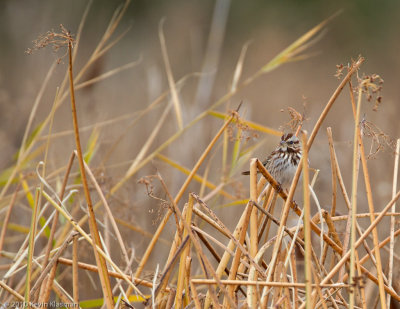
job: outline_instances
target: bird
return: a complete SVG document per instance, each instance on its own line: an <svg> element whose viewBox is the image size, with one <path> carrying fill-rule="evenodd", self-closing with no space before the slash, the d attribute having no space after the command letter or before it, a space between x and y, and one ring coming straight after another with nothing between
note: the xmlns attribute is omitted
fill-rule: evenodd
<svg viewBox="0 0 400 309"><path fill-rule="evenodd" d="M276 148L263 162L264 166L273 177L280 185L283 190L288 190L302 156L302 151L299 139L292 133L286 133L281 136L280 144ZM244 175L248 175L250 174L249 170L241 173Z"/></svg>

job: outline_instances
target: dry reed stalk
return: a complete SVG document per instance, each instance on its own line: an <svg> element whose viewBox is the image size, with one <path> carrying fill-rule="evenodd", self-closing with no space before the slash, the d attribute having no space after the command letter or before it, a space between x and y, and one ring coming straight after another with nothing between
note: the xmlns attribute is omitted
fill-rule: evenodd
<svg viewBox="0 0 400 309"><path fill-rule="evenodd" d="M333 155L333 143L332 132L331 127L328 127L327 130L328 141L330 154L331 171L332 175L332 201L330 217L331 217L335 216L336 212L337 190L337 175L336 171L335 158ZM323 253L321 259L321 265L325 264L325 262L328 250L328 246L329 245L325 244L324 245ZM337 244L341 247L343 247L342 244ZM331 225L332 229L333 225ZM328 215L325 216L328 217Z"/></svg>
<svg viewBox="0 0 400 309"><path fill-rule="evenodd" d="M56 284L56 281L54 280L56 273L56 266L55 264L52 271L50 274L51 277L49 278L48 283L46 287L47 295L43 296L46 297L46 302L48 302L50 295L51 290L53 290L58 298L64 303L69 304L69 308L70 307L74 306L72 297L66 293L66 292L60 285Z"/></svg>
<svg viewBox="0 0 400 309"><path fill-rule="evenodd" d="M392 288L393 276L393 268L394 250L394 246L395 240L394 235L395 231L396 221L394 216L392 216L390 224L390 233L389 256L388 279L388 284L389 288ZM397 190L398 171L399 165L400 143L400 139L398 139L396 145L395 159L394 163L393 176L392 193L392 197L394 196ZM389 307L392 299L388 293L386 302ZM393 204L391 212L395 214L396 208L396 204Z"/></svg>
<svg viewBox="0 0 400 309"><path fill-rule="evenodd" d="M268 178L265 178L265 175L263 178L262 176L258 182L257 187L257 194L260 200L262 197L262 192L263 192L266 185L268 181ZM271 175L271 179L273 179L272 177ZM257 202L259 202L258 200Z"/></svg>
<svg viewBox="0 0 400 309"><path fill-rule="evenodd" d="M50 137L48 137L45 143L44 157L43 161L39 163L39 167L41 164L42 170L42 174L43 175L39 176L39 169L37 169L37 173L39 177L40 181L40 191L42 191L45 183L41 180L46 178L46 170L48 154L50 143ZM53 243L54 235L56 227L54 224L58 218L58 213L59 212L55 211L52 228L51 228L48 242L46 250L46 255L43 261L42 265L42 269L45 268L48 261L52 243ZM54 119L55 108L56 104L55 105L59 92L57 88L54 102L50 114L51 116L48 131L48 136L51 135ZM39 295L32 294L32 299L37 302ZM41 204L41 200L42 196L40 194L39 199L39 204ZM39 289L38 292L39 294Z"/></svg>
<svg viewBox="0 0 400 309"><path fill-rule="evenodd" d="M51 250L53 246L53 242L57 227L57 225L59 218L59 213L57 210L54 216L51 227L50 233L45 251L45 257L42 263L42 269L44 269L47 265L50 255ZM73 151L68 162L66 170L61 188L59 195L59 200L63 200L64 195L68 180L71 170L75 155Z"/></svg>
<svg viewBox="0 0 400 309"><path fill-rule="evenodd" d="M107 215L108 220L110 220L113 230L118 241L119 246L121 250L122 256L127 266L129 263L129 259L127 251L122 237L117 224L115 220L111 210L99 184L98 183L89 166L84 161L84 166L87 173L98 194L99 197L102 202Z"/></svg>
<svg viewBox="0 0 400 309"><path fill-rule="evenodd" d="M300 245L300 247L304 247L304 243L302 239L295 233L294 233L289 229L285 226L284 229L285 233L287 233L290 238L295 239L295 243ZM274 217L257 204L254 204L257 208L269 218L269 220L273 222L278 226L280 225L280 220ZM301 227L296 227L296 231L299 228Z"/></svg>
<svg viewBox="0 0 400 309"><path fill-rule="evenodd" d="M301 283L279 282L273 282L275 281L270 282L250 280L220 280L221 284L226 285L232 285L255 286L277 287L300 288L305 288L307 283ZM350 288L350 284L340 283L334 283L330 284L324 283L317 284L312 282L312 287L329 288ZM205 285L218 285L217 281L213 279L196 279L194 278L190 280L193 284L198 285L202 284Z"/></svg>
<svg viewBox="0 0 400 309"><path fill-rule="evenodd" d="M54 247L58 247L62 245L63 241L67 238L71 230L71 227L69 219L68 219L66 223L62 225L61 230L57 231L57 236L55 240L55 244ZM81 210L79 203L75 203L72 209L68 215L70 219L75 218L79 215L79 214ZM64 208L64 210L67 209L64 204L63 201L59 201L58 198L56 202L59 208ZM78 177L79 174L77 172L76 176ZM70 194L73 194L73 191L71 191ZM81 227L82 225L77 224ZM51 200L50 203L52 204ZM54 208L58 209L57 207ZM64 200L65 202L65 197Z"/></svg>
<svg viewBox="0 0 400 309"><path fill-rule="evenodd" d="M185 279L188 275L186 267L186 261L189 256L190 258L190 240L189 243L184 249L180 256L180 257L177 286L176 290L175 305L179 309L182 305L182 299L184 284L186 280ZM194 203L194 199L192 195L190 195L189 200L187 204L187 210L182 219L186 221L187 225L189 226L191 225L193 210ZM184 229L182 237L188 237L188 231ZM185 295L189 295L189 290L186 290ZM189 305L186 301L185 306Z"/></svg>
<svg viewBox="0 0 400 309"><path fill-rule="evenodd" d="M217 252L208 241L205 235L202 234L205 234L202 230L198 228L192 223L191 227L196 233L199 238L205 246L210 252L217 262L219 263L221 262L221 258ZM217 242L221 245L219 246L225 250L223 251L230 251L227 247L223 245L215 239L215 242ZM225 272L228 276L229 275L229 271L228 268L225 268ZM211 236L207 234L207 235L211 237Z"/></svg>
<svg viewBox="0 0 400 309"><path fill-rule="evenodd" d="M72 115L75 134L76 149L85 197L89 214L89 226L92 238L93 238L93 249L97 263L99 267L99 275L105 303L110 308L114 306L111 288L110 279L109 279L107 266L103 257L97 252L96 246L101 249L103 248L101 243L98 229L88 184L85 169L80 139L75 99L74 84L72 62L72 45L71 38L68 38L68 49L69 63L68 67L69 77L70 92Z"/></svg>
<svg viewBox="0 0 400 309"><path fill-rule="evenodd" d="M274 243L275 243L278 237L276 236L272 238L260 248L255 258L255 262L258 263L262 258L262 257L267 249ZM252 266L249 270L248 280L251 281L255 281L255 267ZM265 294L267 295L264 301L265 305L268 302L269 292ZM259 298L260 300L260 306L264 306L263 302L262 304L261 302L262 300L260 296ZM248 306L251 300L249 298L248 301ZM263 292L264 293L265 291L265 287ZM251 286L247 288L249 289Z"/></svg>
<svg viewBox="0 0 400 309"><path fill-rule="evenodd" d="M341 172L336 155L336 153L333 145L332 136L328 134L328 137L331 141L331 148L333 161L332 161L335 167L335 170L339 184L344 200L349 212L351 211L351 203L348 196L344 183ZM347 218L346 230L344 238L343 251L347 251L348 245L350 238L351 218L351 214L345 217ZM366 241L364 239L363 245L368 254L372 254ZM339 278L343 277L346 269L342 268L339 273ZM362 235L361 229L359 226L358 222L356 222L356 227L359 235ZM358 217L357 213L354 217ZM375 263L375 259L373 258L373 262Z"/></svg>
<svg viewBox="0 0 400 309"><path fill-rule="evenodd" d="M187 235L182 241L175 253L175 254L168 264L165 265L164 270L160 277L159 282L155 290L154 295L155 298L162 298L157 295L163 290L162 294L165 294L165 291L170 290L166 286L168 282L170 272L183 251L186 247L186 246L189 242L189 235ZM185 216L185 214L186 208L184 208L183 216Z"/></svg>
<svg viewBox="0 0 400 309"><path fill-rule="evenodd" d="M79 260L78 255L78 234L74 234L72 239L73 243L72 262L72 273L73 281L72 279L73 285L73 295L74 303L77 304L79 303L79 290L78 269L78 264Z"/></svg>
<svg viewBox="0 0 400 309"><path fill-rule="evenodd" d="M331 216L328 211L325 210L323 213L323 217L328 227L329 232L333 239L338 245L342 247L342 244L340 240L339 236L337 232Z"/></svg>
<svg viewBox="0 0 400 309"><path fill-rule="evenodd" d="M254 259L257 254L258 250L258 212L256 207L252 207L250 218L250 247L249 252L251 257ZM256 202L258 198L257 185L257 159L251 159L250 164L250 199L252 202ZM255 308L257 303L256 290L253 288L249 288L247 294L247 298L249 299L248 304L251 308ZM255 276L254 280L257 280L257 275L255 272Z"/></svg>
<svg viewBox="0 0 400 309"><path fill-rule="evenodd" d="M285 305L283 305L287 308L293 308L293 306L290 301L290 291L288 287L285 287L283 288L284 292L284 297ZM283 276L281 277L284 283L289 283L288 280L288 278L286 274L287 270L287 268L284 263L284 261L281 261L281 264L284 271L283 274Z"/></svg>
<svg viewBox="0 0 400 309"><path fill-rule="evenodd" d="M249 224L250 219L252 212L253 206L253 202L249 201L248 205L246 206L245 213L245 219L242 230L241 231L238 240L241 245L243 245L245 238L248 224ZM229 273L228 280L235 280L236 278L238 267L239 267L240 257L242 253L239 247L237 247L236 250L235 255L234 255ZM235 286L229 286L228 288L228 292L231 298L234 299L234 294ZM228 304L226 300L224 300L224 304L228 309Z"/></svg>
<svg viewBox="0 0 400 309"><path fill-rule="evenodd" d="M316 290L320 299L320 303L321 303L323 308L326 309L328 309L324 297L322 293L321 288L319 285L320 281L320 279L314 270L312 273L314 278L314 282L316 283L315 291ZM311 304L310 308L317 308L316 303L317 305L317 300L316 298L311 300ZM306 301L307 299L307 286L308 282L306 280ZM306 309L307 307L307 302L306 304Z"/></svg>
<svg viewBox="0 0 400 309"><path fill-rule="evenodd" d="M372 194L372 190L370 180L362 137L359 122L359 105L361 105L362 85L359 85L359 101L357 107L357 111L355 115L356 127L360 150L361 160L362 165L363 169L365 186L366 186L367 197L370 215L370 220L372 224L375 218L374 213L375 213ZM382 308L386 308L386 302L384 290L384 286L381 259L379 250L376 250L375 254L377 273L379 285L380 303ZM373 229L372 232L374 246L377 247L379 243L378 234L377 229ZM351 101L354 110L355 105L352 87L351 83L349 84ZM356 218L353 219L356 220Z"/></svg>
<svg viewBox="0 0 400 309"><path fill-rule="evenodd" d="M346 215L339 215L334 217L333 217L330 219L334 222L347 220L348 216ZM369 218L370 214L369 212L365 213L359 213L357 214L357 218L363 219L364 218ZM384 215L390 217L395 217L395 218L400 216L400 212L394 212L396 213L388 212ZM375 216L379 215L381 213L379 212L375 212L374 215ZM393 256L396 257L396 255Z"/></svg>
<svg viewBox="0 0 400 309"><path fill-rule="evenodd" d="M53 257L44 269L43 268L40 275L37 279L35 283L31 289L30 290L31 299L33 296L40 287L41 284L44 279L48 274L53 266L54 265L56 264L58 259L67 247L72 240L76 232L72 232L69 236L64 242L61 247L59 247L57 251Z"/></svg>
<svg viewBox="0 0 400 309"><path fill-rule="evenodd" d="M228 251L232 256L234 256L234 252L230 250L223 244L214 237L207 233L203 231L199 228L192 224L191 226L194 231L196 232L197 236L199 236L200 239L205 245L210 252L216 252L209 242L206 240L208 239L210 240L224 251ZM219 257L217 253L216 255L213 254L214 257L217 256Z"/></svg>
<svg viewBox="0 0 400 309"><path fill-rule="evenodd" d="M162 303L158 306L161 308L164 308L164 304L165 304L165 308L171 308L173 307L176 294L176 290L174 289L172 289L168 296L167 301L166 303ZM154 309L154 306L153 307Z"/></svg>
<svg viewBox="0 0 400 309"><path fill-rule="evenodd" d="M53 283L56 275L57 265L57 260L52 266L51 270L50 270L48 275L43 282L42 289L40 294L39 297L39 302L46 303L48 302L50 298L50 294L53 287ZM62 299L66 299L65 297L61 296L60 298ZM62 293L57 293L60 294L64 294Z"/></svg>
<svg viewBox="0 0 400 309"><path fill-rule="evenodd" d="M261 226L259 234L259 243L261 240L262 234L265 233L264 237L264 241L265 243L268 239L271 225L271 218L263 212L260 212L265 215L264 222ZM268 211L266 212L272 216L274 212L277 200L278 195L274 192L273 192L270 199L268 199L264 200L265 207L263 207L264 210L267 205L269 205Z"/></svg>
<svg viewBox="0 0 400 309"><path fill-rule="evenodd" d="M351 208L350 210L351 214L351 222L350 245L350 284L354 287L349 290L349 302L350 308L353 308L355 304L355 290L357 286L356 279L356 252L355 244L357 236L356 233L356 225L357 203L358 173L359 175L360 147L360 143L358 134L359 128L359 121L361 105L361 99L362 89L363 88L359 87L358 95L358 99L356 112L355 119L355 125L353 145L352 180Z"/></svg>
<svg viewBox="0 0 400 309"><path fill-rule="evenodd" d="M266 189L262 192L265 192L263 204L263 207L264 209L271 204L272 198L273 200L274 195L272 192L272 188L269 184ZM260 213L258 217L258 220L257 225L260 227L264 225L263 223L262 225L262 220L265 219L263 213ZM261 227L259 230L258 237L259 242L260 240L263 229ZM258 195L258 198L257 202L258 204L261 197L261 196ZM257 192L258 194L258 189Z"/></svg>
<svg viewBox="0 0 400 309"><path fill-rule="evenodd" d="M98 267L95 265L85 263L81 262L78 262L77 265L79 268L92 272L98 272ZM131 281L136 285L141 285L145 287L153 288L153 284L150 282L146 280L137 278L132 278ZM58 262L65 265L72 266L74 261L66 258L60 257L59 259L58 257ZM115 271L109 271L110 276L111 276L117 279L123 279L126 277ZM167 289L168 293L170 290L168 287Z"/></svg>
<svg viewBox="0 0 400 309"><path fill-rule="evenodd" d="M129 300L129 299L126 294L125 291L122 286L123 280L116 280L116 284L114 286L112 291L114 296L116 294L119 289L120 292L119 297L119 301L120 301L124 302L125 300L123 299ZM132 251L130 259L128 265L125 265L124 273L128 273L132 279L132 271L131 271L135 256L135 252L133 251ZM119 302L116 304L119 305Z"/></svg>
<svg viewBox="0 0 400 309"><path fill-rule="evenodd" d="M8 283L10 285L15 285L14 290L18 295L20 295L24 293L24 291L25 281L21 280L17 283L14 283L14 278L10 278L9 280L3 278L4 281L3 281L4 284ZM13 294L12 294L7 298L6 297L5 302L9 302L12 301L13 298ZM5 281L11 281L9 282L4 282ZM13 266L12 264L11 268Z"/></svg>
<svg viewBox="0 0 400 309"><path fill-rule="evenodd" d="M298 282L297 271L296 263L295 252L293 249L290 253L290 265L292 273L292 277L291 278L292 282L290 283L296 283ZM298 289L299 288L295 287L293 289L293 308L296 309L298 308L298 302L299 298L298 293Z"/></svg>
<svg viewBox="0 0 400 309"><path fill-rule="evenodd" d="M307 133L303 131L301 141L302 139L303 152L302 156L303 178L303 190L304 212L303 221L304 219L304 231L305 253L305 271L306 293L306 308L308 309L313 308L313 302L311 298L312 288L312 274L310 262L312 261L311 256L311 245L312 247L311 238L310 219L311 215L310 208L310 198L308 160L308 149L306 144L307 142Z"/></svg>
<svg viewBox="0 0 400 309"><path fill-rule="evenodd" d="M171 272L183 251L189 243L189 236L186 236L181 242L174 255L167 265L165 265L163 271L160 276L158 281L159 281L156 287L152 289L152 297L151 301L154 302L152 305L158 304L159 307L165 307L165 303L166 293L168 296L167 303L172 292L176 294L176 291L172 291L172 289L167 293L167 286L170 275ZM185 206L183 213L184 217L187 208ZM157 278L155 277L153 280L153 284L155 284ZM149 302L147 305L150 306ZM158 270L158 263L157 268ZM183 228L183 223L182 226Z"/></svg>
<svg viewBox="0 0 400 309"><path fill-rule="evenodd" d="M191 271L192 261L192 257L188 256L186 259L185 264L186 273L184 285L185 285L185 291L188 291L188 293L185 293L185 297L187 304L191 303L192 302L192 298L190 293L190 289Z"/></svg>
<svg viewBox="0 0 400 309"><path fill-rule="evenodd" d="M279 253L277 259L276 268L274 274L273 282L285 282L281 279L286 275L283 271L282 266L282 256L286 255L286 249L285 249L280 252ZM281 304L283 300L282 294L283 296L283 288L281 287L276 287L273 289L271 289L272 297L272 301L271 305L280 307L284 305ZM255 289L254 286L253 289Z"/></svg>
<svg viewBox="0 0 400 309"><path fill-rule="evenodd" d="M229 234L222 228L211 218L206 214L196 207L193 210L194 213L200 218L206 222L218 231L223 235L229 238Z"/></svg>
<svg viewBox="0 0 400 309"><path fill-rule="evenodd" d="M17 299L20 301L24 301L24 296L23 296L16 291L10 287L2 280L0 282L0 287L12 295Z"/></svg>
<svg viewBox="0 0 400 309"><path fill-rule="evenodd" d="M24 301L29 304L31 300L31 296L30 292L31 288L31 283L33 267L33 261L35 242L36 230L37 222L37 218L40 206L38 205L39 199L39 193L40 193L38 189L36 189L34 209L33 207L32 211L31 222L29 236L29 240L27 258L27 269L25 281L25 286Z"/></svg>
<svg viewBox="0 0 400 309"><path fill-rule="evenodd" d="M332 175L332 200L331 217L335 216L336 214L337 191L337 182L336 157L334 148L334 144L332 134L332 128L328 126L327 131L328 142L330 154L331 169Z"/></svg>
<svg viewBox="0 0 400 309"><path fill-rule="evenodd" d="M190 282L190 284L192 296L195 306L196 309L200 309L202 308L201 305L199 298L199 296L197 292L196 287L192 281L193 279Z"/></svg>
<svg viewBox="0 0 400 309"><path fill-rule="evenodd" d="M359 279L357 285L360 291L360 297L359 303L360 301L363 309L367 309L366 304L367 304L365 294L366 296L362 277L363 276L362 272L361 265L359 262L359 256L357 250L355 253L356 263L358 278L362 278L361 279L361 280Z"/></svg>

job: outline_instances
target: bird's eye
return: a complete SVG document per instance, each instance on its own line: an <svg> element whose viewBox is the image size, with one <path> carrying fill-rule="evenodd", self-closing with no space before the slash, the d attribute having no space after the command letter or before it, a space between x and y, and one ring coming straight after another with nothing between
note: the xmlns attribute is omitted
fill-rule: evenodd
<svg viewBox="0 0 400 309"><path fill-rule="evenodd" d="M293 144L293 141L291 141L287 142L291 145Z"/></svg>

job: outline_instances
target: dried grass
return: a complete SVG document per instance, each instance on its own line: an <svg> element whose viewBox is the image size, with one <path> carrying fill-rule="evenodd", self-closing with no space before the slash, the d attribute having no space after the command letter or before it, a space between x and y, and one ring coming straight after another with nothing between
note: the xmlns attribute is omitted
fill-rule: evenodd
<svg viewBox="0 0 400 309"><path fill-rule="evenodd" d="M72 45L75 41L63 26L58 34L52 31L38 39L36 49L50 45L57 51L64 48L69 59L67 76L58 91L50 114L45 117L38 130L32 130L32 121L28 122L16 165L12 169L0 195L3 207L7 205L0 241L0 255L10 263L0 282L2 303L14 301L27 301L29 307L36 307L38 302L47 303L55 298L70 305L79 303L80 307L113 306L160 308L258 308L344 308L370 308L369 291L374 290L382 309L400 299L396 274L396 238L400 233L396 226L396 202L400 195L397 191L398 146L396 151L392 200L374 207L373 196L375 181L369 177L364 140L365 122L360 121L360 108L365 91L368 100L381 90L381 78L375 75L360 79L355 78L364 60L361 56L347 67L339 66L338 78L345 74L322 111L309 136L302 131L304 155L288 192L284 192L257 158L250 159L249 197L243 201L229 189L237 180L236 173L250 158L255 146L245 147L246 143L260 133L279 135L280 131L240 118L240 109L229 111L233 96L263 74L270 73L282 64L306 58L301 53L312 44L329 19L309 31L254 74L241 82L242 69L248 44L244 47L237 64L230 91L187 124L182 116L179 94L181 82L176 83L170 66L161 23L159 33L170 89L146 109L134 115L135 122L171 95L172 99L136 156L130 162L124 173L106 193L89 160L96 155L104 163L109 157L94 153L99 139L93 138L85 155L80 140L81 131L77 117L75 91L104 79L136 64L132 63L96 77L89 82L79 83L85 71L102 55L119 41L111 39L127 7L128 1L114 15L104 35L88 61L74 78L72 73L87 10L80 26L73 54ZM315 138L342 90L348 86L350 90L349 102L354 110L354 142L351 198L347 193L336 153L333 135L334 128L329 128L325 146L330 150L332 180L330 209L321 208L313 215L310 194L316 201L319 193L312 188L316 178L310 181L308 159ZM158 172L140 181L148 187L148 198L154 198L167 207L154 234L132 225L132 232L151 238L141 257L128 249L129 240L118 229L129 224L115 216L109 203L126 183L155 158L167 164L171 172L178 171L187 177L174 197L166 180L169 176ZM192 168L186 168L162 152L207 117L223 123L203 151L197 148L198 159ZM71 99L76 149L66 149L71 155L68 164L55 170L50 169L46 148L60 136L51 131L55 111L69 95ZM18 250L6 251L11 216L16 202L29 204L31 208L29 234L18 245ZM208 203L213 200L226 207L236 204L243 205L243 212L237 222L225 222ZM358 213L356 205L362 194L358 187L360 161L363 173L369 213ZM95 288L81 284L82 270L97 274L92 277L99 298L81 300ZM169 117L176 122L176 132L164 142L156 139ZM153 272L148 265L156 246L164 246L167 242L167 258L153 257L157 265ZM172 243L160 237L173 214L175 224ZM306 117L289 107L292 118L288 125L294 129L301 126ZM377 230L385 216L390 216L390 228L385 230L384 240L379 239ZM303 180L303 203L299 205L293 200L299 179ZM37 165L37 173L28 178L22 176L27 162ZM349 210L348 215L337 216L340 194ZM299 216L298 224L290 228L288 221L290 213ZM85 255L94 256L89 264L82 261L82 247L89 248ZM43 91L41 90L32 109L31 120L35 116ZM214 160L220 177L208 177ZM381 254L384 250L389 258L388 272L383 265ZM101 211L112 227L108 229L99 220ZM79 164L79 173L71 173L75 158ZM275 204L284 203L280 214L274 214ZM359 221L368 216L371 222L362 228ZM349 227L343 235L341 221L347 221ZM43 84L43 90L54 69L53 65ZM146 279L145 269L152 271L152 279ZM227 112L223 113L215 109L225 104ZM111 249L108 233L116 238ZM219 146L223 149L220 161L216 154ZM376 137L375 141L381 144L388 140ZM62 278L66 272L72 274L70 280ZM169 115L173 106L175 110L175 118ZM58 186L55 177L64 177ZM160 188L157 193L153 193L152 186ZM106 124L111 125L120 121L115 119ZM43 154L43 162L34 161ZM374 104L382 103L379 95ZM116 149L119 139L109 151ZM195 142L185 148L197 147Z"/></svg>

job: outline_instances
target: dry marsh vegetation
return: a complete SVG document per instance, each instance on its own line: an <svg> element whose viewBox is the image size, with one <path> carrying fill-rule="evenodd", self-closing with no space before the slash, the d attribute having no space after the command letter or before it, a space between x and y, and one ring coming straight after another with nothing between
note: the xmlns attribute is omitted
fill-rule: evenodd
<svg viewBox="0 0 400 309"><path fill-rule="evenodd" d="M310 56L304 51L312 45L331 18L324 21L306 33L249 77L243 78L242 73L248 44L243 47L230 83L229 91L188 121L184 118L180 93L188 79L200 77L195 72L177 80L170 63L162 21L159 27L159 38L169 88L144 109L90 126L81 126L78 117L80 105L74 93L137 65L140 59L84 81L87 71L106 53L112 53L112 48L127 32L115 33L129 3L125 2L114 14L107 29L85 64L78 69L75 65L89 8L85 11L76 35L72 35L64 26L40 36L30 52L47 47L57 51L59 58L51 67L34 102L15 164L2 173L0 199L3 221L0 237L1 267L1 304L25 304L30 307L39 307L45 303L79 307L193 308L397 308L400 300L399 268L399 248L395 241L400 232L395 204L400 195L397 186L399 142L395 151L392 199L385 201L373 199L376 182L368 173L368 158L387 146L394 147L391 139L361 115L361 105L373 100L374 109L380 108L382 80L378 75L362 76L363 56L337 68L338 85L316 119L310 119L288 106L290 120L287 125L293 131L298 130L304 153L289 191L283 191L253 153L264 141L252 141L260 134L279 136L281 132L244 118L234 96L262 75L271 73L285 63L302 60ZM335 126L321 133L322 125L339 96L346 97L354 115L352 165L350 187L346 187L334 142ZM124 162L108 162L113 153L119 151L126 128L106 147L101 148L101 131L129 119L129 128L161 106L162 110L150 132L136 131L145 138L138 152ZM324 135L330 155L330 167L331 185L322 192L313 189L320 171L310 169L308 157L317 134ZM197 159L189 168L176 161L199 145L189 136L196 125L207 125L219 126L207 141L207 146L196 150ZM143 216L134 221L116 214L122 207L134 217L137 210L130 210L137 200L158 204L155 228L147 230L139 222L150 208L141 211ZM38 107L56 66L66 66L65 79L55 91L53 104L48 115L37 114ZM66 134L74 135L75 147L61 149L70 159L61 165L54 165L49 148ZM53 133L52 129L58 109L69 102L71 109L71 132ZM147 191L126 201L119 198L120 190L130 191L133 186L142 186ZM242 209L240 216L228 223L223 214L234 207ZM161 141L159 133L172 123L175 131L166 139ZM250 177L238 179L238 173L250 163ZM323 194L330 197L331 205L321 206L318 197ZM165 164L162 172L154 167L145 169L155 161ZM309 133L301 129L304 120L313 124ZM17 207L24 210L23 218L12 216ZM114 168L120 175L109 180L107 176ZM361 200L368 207L368 212L359 212ZM171 180L177 173L184 176L183 182ZM32 120L41 117L41 123L34 128ZM296 216L296 224L289 224L289 216ZM296 190L301 197L297 203L293 197ZM139 181L133 181L138 174L143 175ZM82 132L91 134L82 140ZM382 232L378 234L378 228L386 224ZM338 208L348 211L339 215Z"/></svg>

